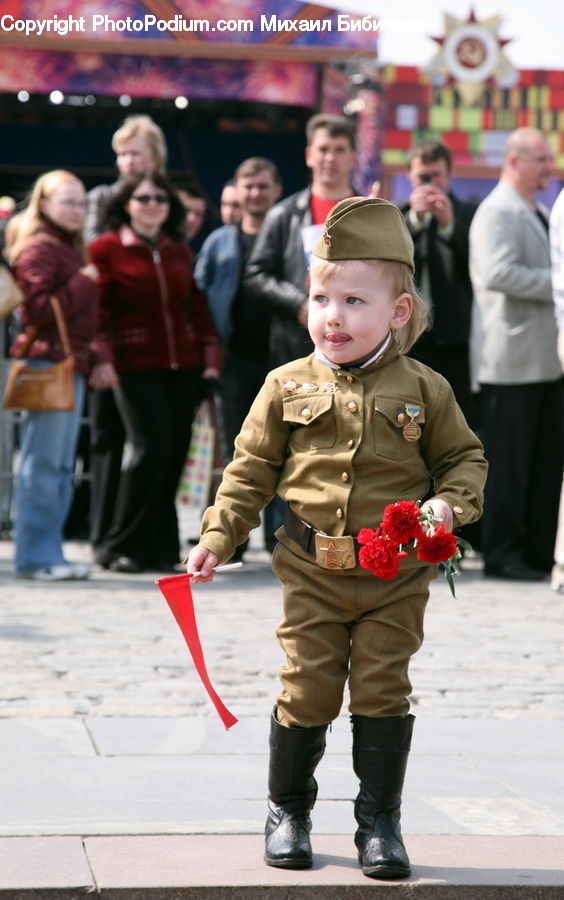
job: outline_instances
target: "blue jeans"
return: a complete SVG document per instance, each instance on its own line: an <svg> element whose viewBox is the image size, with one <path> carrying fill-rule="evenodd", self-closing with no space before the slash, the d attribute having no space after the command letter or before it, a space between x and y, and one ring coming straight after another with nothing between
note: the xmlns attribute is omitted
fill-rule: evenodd
<svg viewBox="0 0 564 900"><path fill-rule="evenodd" d="M68 412L58 411L22 412L20 424L20 465L15 488L15 571L20 574L64 563L62 544L63 529L72 498L75 457L85 390L85 376L75 374L75 409ZM37 368L44 368L54 365L50 360L28 360L27 364Z"/></svg>

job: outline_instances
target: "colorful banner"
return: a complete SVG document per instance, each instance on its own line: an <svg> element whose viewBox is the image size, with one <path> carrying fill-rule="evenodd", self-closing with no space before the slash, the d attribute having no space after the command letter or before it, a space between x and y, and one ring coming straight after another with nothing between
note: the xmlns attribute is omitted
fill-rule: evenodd
<svg viewBox="0 0 564 900"><path fill-rule="evenodd" d="M266 61L198 59L159 57L118 56L88 53L62 53L47 51L2 48L0 52L0 92L26 90L30 93L49 93L55 89L71 94L89 94L107 96L118 96L172 98L182 94L192 99L235 100L312 107L316 104L316 66L306 63L283 63Z"/></svg>

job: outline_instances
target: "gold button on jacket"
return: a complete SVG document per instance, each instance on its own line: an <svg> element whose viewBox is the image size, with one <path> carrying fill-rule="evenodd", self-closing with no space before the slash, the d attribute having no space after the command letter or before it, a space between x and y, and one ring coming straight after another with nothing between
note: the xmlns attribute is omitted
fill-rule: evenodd
<svg viewBox="0 0 564 900"><path fill-rule="evenodd" d="M481 514L483 489L487 468L480 441L468 426L445 379L417 361L400 355L393 340L382 357L363 369L355 370L354 384L347 381L347 373L330 368L312 356L291 362L269 373L237 439L233 461L227 466L215 503L203 515L201 545L214 552L222 562L230 558L234 550L260 522L260 510L277 492L300 518L328 535L356 535L361 528L378 526L386 505L397 500L419 500L432 492L452 506L455 526L475 521ZM406 441L399 418L407 406L420 410L414 418L422 433L418 440ZM303 393L301 384L318 385L317 393ZM281 541L296 552L296 546L283 531ZM349 473L349 484L338 476ZM403 565L420 564L410 558ZM353 404L358 414L351 415ZM358 567L350 572L365 572Z"/></svg>

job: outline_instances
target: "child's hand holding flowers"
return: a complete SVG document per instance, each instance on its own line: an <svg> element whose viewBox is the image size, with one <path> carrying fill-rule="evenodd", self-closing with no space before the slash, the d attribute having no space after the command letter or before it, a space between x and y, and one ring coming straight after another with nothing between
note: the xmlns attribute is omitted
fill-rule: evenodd
<svg viewBox="0 0 564 900"><path fill-rule="evenodd" d="M362 545L359 554L360 565L369 570L376 576L387 580L395 578L398 573L401 559L407 556L403 546L411 541L417 549L417 558L433 564L440 564L444 571L452 593L454 597L453 575L460 573L460 547L469 548L468 543L452 534L453 516L451 508L446 502L437 498L427 501L421 508L414 501L400 501L386 506L380 526L375 529L365 528L358 533L357 540Z"/></svg>
<svg viewBox="0 0 564 900"><path fill-rule="evenodd" d="M438 498L427 501L423 504L420 511L422 515L430 512L438 521L443 523L446 531L452 531L453 525L453 514L450 505L444 501Z"/></svg>

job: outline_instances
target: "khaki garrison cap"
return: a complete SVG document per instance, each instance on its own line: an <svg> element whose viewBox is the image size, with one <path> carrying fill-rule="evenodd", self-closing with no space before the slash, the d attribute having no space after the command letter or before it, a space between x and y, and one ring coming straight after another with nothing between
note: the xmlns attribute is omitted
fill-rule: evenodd
<svg viewBox="0 0 564 900"><path fill-rule="evenodd" d="M313 248L313 256L329 261L371 259L396 261L404 263L414 271L413 243L402 214L397 206L383 199L362 197L352 197L340 201L332 210L326 220L324 231Z"/></svg>

